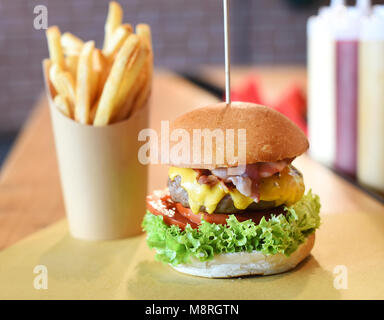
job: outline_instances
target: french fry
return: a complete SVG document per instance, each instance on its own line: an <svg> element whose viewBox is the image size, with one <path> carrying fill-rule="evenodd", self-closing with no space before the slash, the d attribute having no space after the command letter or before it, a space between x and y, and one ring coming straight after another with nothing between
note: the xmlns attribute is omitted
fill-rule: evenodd
<svg viewBox="0 0 384 320"><path fill-rule="evenodd" d="M84 43L82 40L71 33L67 32L65 32L61 37L61 43L63 50L64 54L67 55L73 56L74 55L79 55L81 50Z"/></svg>
<svg viewBox="0 0 384 320"><path fill-rule="evenodd" d="M153 71L153 53L152 40L151 29L149 25L145 24L138 24L136 27L136 32L140 38L146 45L148 47L149 51L147 66L146 71L148 74L148 80L146 84L147 88L143 90L142 96L144 96L137 102L140 102L140 100L146 100L145 96L147 93L145 92L150 92L152 83Z"/></svg>
<svg viewBox="0 0 384 320"><path fill-rule="evenodd" d="M112 1L109 4L109 8L105 26L105 36L104 41L103 50L107 47L108 43L117 27L122 24L123 16L123 11L121 7L118 2Z"/></svg>
<svg viewBox="0 0 384 320"><path fill-rule="evenodd" d="M50 75L49 77L50 69L52 63L50 59L44 59L43 62L43 66L44 78L47 83L50 97L52 98L56 96L57 92L53 85L52 81L50 81Z"/></svg>
<svg viewBox="0 0 384 320"><path fill-rule="evenodd" d="M152 47L151 32L150 26L147 24L138 24L136 27L136 32L139 37L144 43L148 48L150 51L151 53L153 49Z"/></svg>
<svg viewBox="0 0 384 320"><path fill-rule="evenodd" d="M77 68L78 60L78 55L68 55L70 56L66 56L65 59L66 70L72 74L73 79L76 79Z"/></svg>
<svg viewBox="0 0 384 320"><path fill-rule="evenodd" d="M144 105L148 99L150 94L153 74L153 52L150 26L146 24L137 24L134 35L131 24L123 24L123 11L120 5L114 0L109 3L107 18L105 25L105 36L102 50L95 48L94 40L86 42L69 32L61 33L57 26L50 27L46 32L50 57L44 61L44 68L48 81L50 93L60 111L64 114L83 124L92 124L99 126L126 119Z"/></svg>
<svg viewBox="0 0 384 320"><path fill-rule="evenodd" d="M141 72L141 73L138 77L137 81L135 81L129 93L126 98L126 100L122 102L123 104L118 114L114 117L113 122L118 122L127 119L129 116L133 111L134 104L140 92L140 91L144 89L145 83L147 80L147 73L143 72Z"/></svg>
<svg viewBox="0 0 384 320"><path fill-rule="evenodd" d="M136 27L136 32L140 39L147 47L149 51L148 60L149 67L149 71L152 75L153 69L153 54L152 39L150 26L146 24L138 24Z"/></svg>
<svg viewBox="0 0 384 320"><path fill-rule="evenodd" d="M59 28L56 26L51 26L53 27L49 27L46 31L46 35L47 39L50 58L52 62L53 63L57 65L62 69L66 68L65 67L64 56L61 44L61 34Z"/></svg>
<svg viewBox="0 0 384 320"><path fill-rule="evenodd" d="M140 89L142 85L139 80L145 70L145 64L147 60L148 54L148 50L144 45L139 51L136 58L131 65L127 67L124 73L123 81L120 86L116 100L116 104L120 107L120 109L116 116L115 120L119 121L125 119L128 115L132 109L135 96ZM145 81L145 75L143 79L141 82Z"/></svg>
<svg viewBox="0 0 384 320"><path fill-rule="evenodd" d="M98 94L97 94L99 98L100 98L104 89L105 84L109 75L111 68L111 67L112 66L108 65L107 61L104 56L104 64L105 66L101 73L99 83L98 90Z"/></svg>
<svg viewBox="0 0 384 320"><path fill-rule="evenodd" d="M153 54L152 39L150 26L146 24L138 24L136 27L136 32L138 35L140 39L147 47L149 51L148 60L148 71L152 78L153 68Z"/></svg>
<svg viewBox="0 0 384 320"><path fill-rule="evenodd" d="M124 117L127 117L134 113L144 105L148 99L150 94L152 84L153 70L153 56L152 39L150 26L146 24L138 24L136 27L136 32L140 38L149 50L147 65L146 66L139 78L138 81L140 87L131 98L133 101L133 105L129 113Z"/></svg>
<svg viewBox="0 0 384 320"><path fill-rule="evenodd" d="M138 110L146 103L149 98L151 90L151 79L149 78L150 79L145 79L142 86L135 97L134 102L132 108L130 112L127 116L129 116L133 114Z"/></svg>
<svg viewBox="0 0 384 320"><path fill-rule="evenodd" d="M94 104L91 108L90 117L90 123L93 123L96 115L98 104L99 106L100 97Z"/></svg>
<svg viewBox="0 0 384 320"><path fill-rule="evenodd" d="M100 49L96 49L93 51L92 60L92 75L91 82L92 80L91 87L91 103L93 103L99 94L101 85L100 82L103 81L103 71L105 67L105 58L102 53Z"/></svg>
<svg viewBox="0 0 384 320"><path fill-rule="evenodd" d="M53 101L54 104L58 109L61 112L66 116L69 118L72 118L72 113L69 101L68 101L67 97L57 94Z"/></svg>
<svg viewBox="0 0 384 320"><path fill-rule="evenodd" d="M105 48L103 49L103 53L105 57L109 60L111 60L115 55L121 47L125 40L132 32L132 28L130 25L126 24L125 25L121 25L117 27L113 34L111 38L107 43Z"/></svg>
<svg viewBox="0 0 384 320"><path fill-rule="evenodd" d="M129 113L132 108L136 97L143 86L143 82L147 76L143 73L141 73L138 77L138 79L134 82L130 91L124 98L122 97L118 100L120 100L122 105L119 110L119 111L114 118L112 122L118 122L123 120L127 118ZM121 87L120 90L122 90Z"/></svg>
<svg viewBox="0 0 384 320"><path fill-rule="evenodd" d="M130 35L125 41L123 45L117 54L106 82L103 90L97 110L94 122L94 125L99 126L107 125L115 113L116 115L117 111L116 97L118 93L120 85L125 73L124 72L128 63L129 59L135 51L139 44L139 38L135 35Z"/></svg>
<svg viewBox="0 0 384 320"><path fill-rule="evenodd" d="M75 109L75 113L74 113L76 121L85 124L89 124L89 117L91 105L91 94L92 86L91 82L92 72L92 59L94 48L94 41L89 41L84 44L80 54L77 71L76 90Z"/></svg>
<svg viewBox="0 0 384 320"><path fill-rule="evenodd" d="M69 100L71 104L73 104L75 100L75 85L74 80L70 73L61 69L60 68L57 64L53 64L50 68L49 74L49 78L55 89L58 94L68 97Z"/></svg>

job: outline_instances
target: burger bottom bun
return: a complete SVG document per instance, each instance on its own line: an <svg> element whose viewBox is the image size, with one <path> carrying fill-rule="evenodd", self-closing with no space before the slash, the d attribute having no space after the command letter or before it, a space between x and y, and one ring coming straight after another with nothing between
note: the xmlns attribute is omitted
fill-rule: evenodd
<svg viewBox="0 0 384 320"><path fill-rule="evenodd" d="M201 277L214 278L228 278L252 275L271 275L285 272L294 268L309 255L314 245L315 237L315 232L308 237L304 243L299 246L297 250L288 257L283 254L265 255L258 251L229 253L216 255L211 261L201 262L195 258L188 264L180 264L172 267L179 272Z"/></svg>

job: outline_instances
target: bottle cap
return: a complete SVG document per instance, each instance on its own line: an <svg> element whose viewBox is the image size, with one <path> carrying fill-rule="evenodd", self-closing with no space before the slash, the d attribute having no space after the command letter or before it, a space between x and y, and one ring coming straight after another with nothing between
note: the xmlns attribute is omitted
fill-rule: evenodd
<svg viewBox="0 0 384 320"><path fill-rule="evenodd" d="M371 16L365 17L363 18L360 36L361 41L383 41L384 39L384 12L377 12L377 9Z"/></svg>

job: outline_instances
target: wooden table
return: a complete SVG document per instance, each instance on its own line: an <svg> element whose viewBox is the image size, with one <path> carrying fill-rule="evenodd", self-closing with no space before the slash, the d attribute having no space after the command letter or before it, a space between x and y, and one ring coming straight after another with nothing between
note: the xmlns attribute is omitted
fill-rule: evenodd
<svg viewBox="0 0 384 320"><path fill-rule="evenodd" d="M61 193L48 107L46 99L42 97L18 138L0 173L0 249L7 247L24 237L55 222L64 216L64 209ZM367 211L384 213L384 206L334 174L329 170L306 157L302 157L296 160L296 164L304 174L306 184L321 196L323 213L346 211ZM215 102L216 98L172 73L164 71L157 71L154 81L153 100L150 123L152 128L159 128L160 120L165 119L171 120L180 114L193 108ZM263 69L265 83L271 83L275 84L269 94L271 98L284 88L288 80L295 79L298 83L305 84L305 72L301 69L291 67L284 69ZM164 186L168 168L164 166L152 166L150 172L149 189L160 188ZM205 69L203 74L209 79L220 79L221 70L215 69ZM234 83L240 80L243 75L249 72L249 69L234 70Z"/></svg>

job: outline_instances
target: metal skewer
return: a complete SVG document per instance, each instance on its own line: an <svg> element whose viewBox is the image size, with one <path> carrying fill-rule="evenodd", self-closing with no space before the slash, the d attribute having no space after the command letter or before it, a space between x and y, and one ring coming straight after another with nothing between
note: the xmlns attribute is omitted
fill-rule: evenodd
<svg viewBox="0 0 384 320"><path fill-rule="evenodd" d="M231 102L230 78L230 34L229 28L230 30L229 5L229 0L223 0L224 20L224 33L225 55L225 77L226 99L226 103L228 106Z"/></svg>

